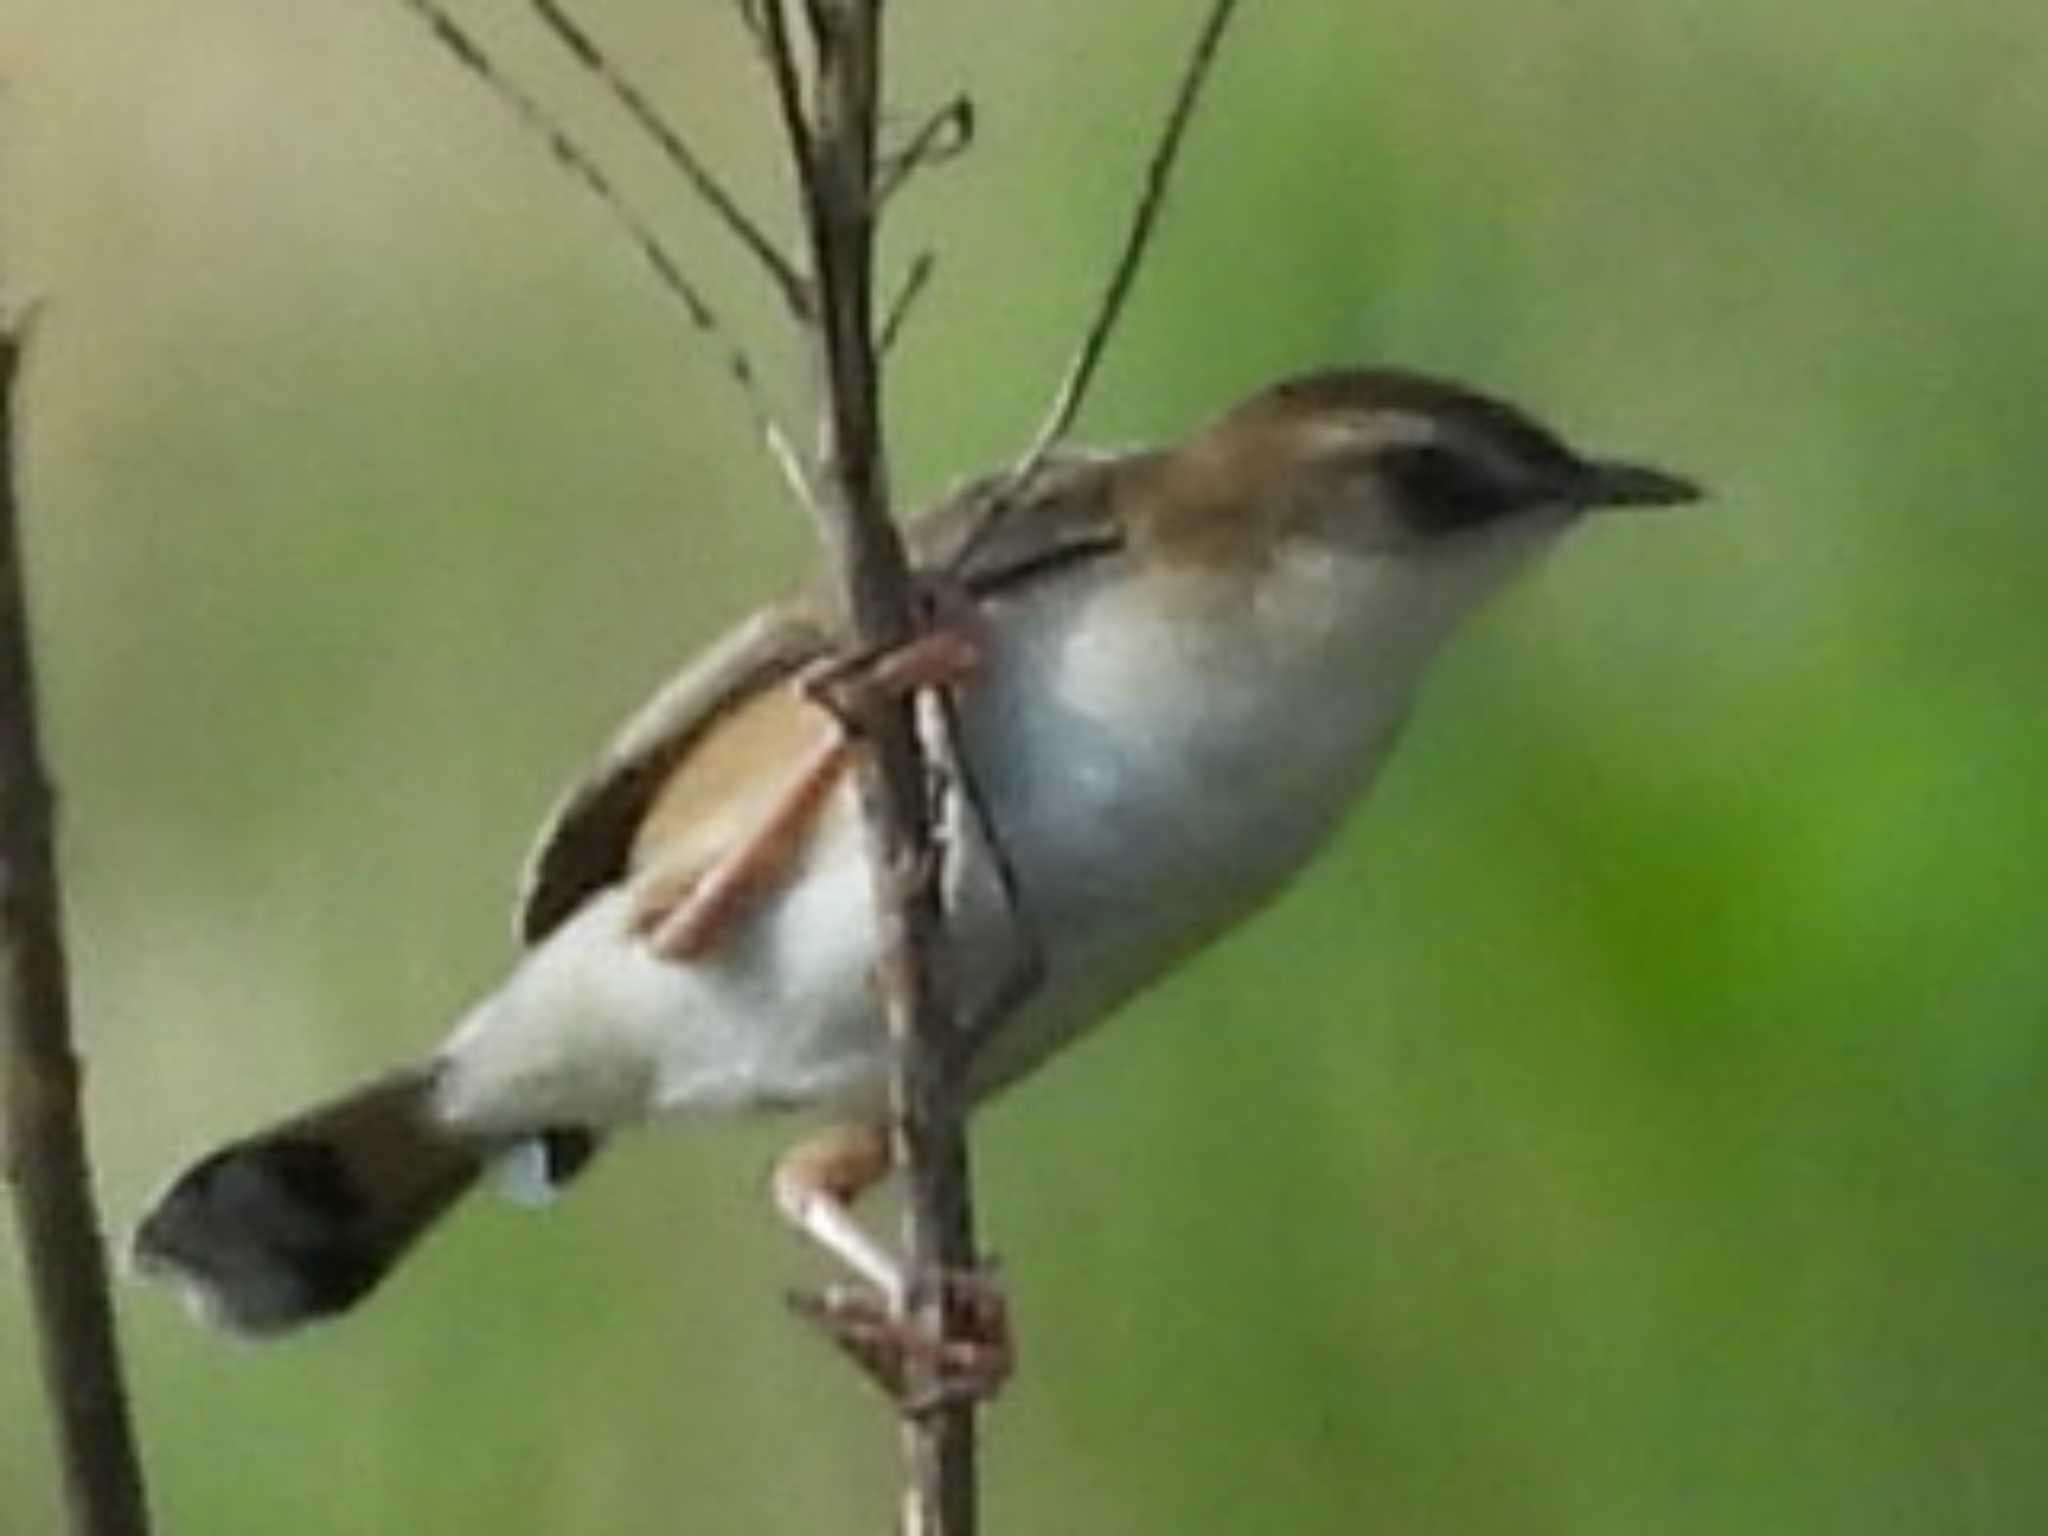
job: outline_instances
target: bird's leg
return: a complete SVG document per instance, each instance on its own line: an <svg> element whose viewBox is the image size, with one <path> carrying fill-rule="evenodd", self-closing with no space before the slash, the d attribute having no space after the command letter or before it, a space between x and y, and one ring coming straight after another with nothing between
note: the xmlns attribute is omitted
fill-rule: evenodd
<svg viewBox="0 0 2048 1536"><path fill-rule="evenodd" d="M852 747L844 733L834 728L812 747L765 810L759 822L707 868L678 869L673 890L658 870L638 901L650 948L666 959L688 962L712 950L750 894L782 872L800 849L828 795L838 785Z"/></svg>
<svg viewBox="0 0 2048 1536"><path fill-rule="evenodd" d="M968 609L949 609L939 624L903 646L879 654L830 658L798 679L799 690L833 717L834 727L816 743L765 808L758 822L707 868L683 867L668 879L656 873L638 902L636 924L658 956L677 961L693 960L712 950L751 896L789 866L850 763L854 695L872 690L891 695L960 683L979 666L983 648L977 619Z"/></svg>
<svg viewBox="0 0 2048 1536"><path fill-rule="evenodd" d="M945 1338L935 1338L909 1312L913 1285L898 1260L854 1220L852 1205L892 1170L895 1161L888 1128L869 1123L829 1128L799 1144L780 1160L773 1175L774 1198L784 1217L872 1286L838 1285L790 1295L792 1309L816 1325L910 1415L918 1415L963 1402L985 1400L1000 1390L1015 1365L1006 1299L995 1277L989 1272L939 1276L948 1322ZM915 1396L907 1386L913 1378L931 1385Z"/></svg>
<svg viewBox="0 0 2048 1536"><path fill-rule="evenodd" d="M790 1223L877 1289L887 1304L900 1305L907 1293L907 1278L895 1258L854 1220L851 1206L894 1169L893 1151L888 1127L874 1122L830 1127L795 1145L778 1161L771 1179L775 1206Z"/></svg>

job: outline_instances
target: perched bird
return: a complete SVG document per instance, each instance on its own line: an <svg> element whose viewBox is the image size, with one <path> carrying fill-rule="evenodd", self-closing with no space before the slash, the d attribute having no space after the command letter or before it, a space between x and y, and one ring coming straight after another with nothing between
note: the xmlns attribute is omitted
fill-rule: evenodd
<svg viewBox="0 0 2048 1536"><path fill-rule="evenodd" d="M1681 504L1700 494L1688 481L1642 466L1582 456L1511 406L1450 383L1386 369L1297 376L1259 391L1173 447L1056 458L991 525L989 481L957 495L911 529L913 558L953 590L952 651L901 685L937 678L953 685L953 752L975 794L953 793L946 888L963 992L989 987L1024 931L1040 960L1039 986L977 1046L967 1084L980 1097L1012 1082L1271 896L1323 845L1385 759L1428 664L1457 622L1594 510ZM524 887L518 964L429 1057L202 1157L177 1177L138 1226L133 1253L142 1271L180 1283L209 1318L243 1334L272 1335L351 1307L493 1163L509 1163L543 1186L571 1178L611 1129L660 1115L803 1108L827 1119L778 1166L774 1191L782 1211L887 1294L901 1291L901 1266L851 1218L850 1203L890 1170L884 1110L890 1050L874 983L877 917L841 723L797 681L840 648L825 604L801 599L755 615L685 669L635 717L545 826Z"/></svg>

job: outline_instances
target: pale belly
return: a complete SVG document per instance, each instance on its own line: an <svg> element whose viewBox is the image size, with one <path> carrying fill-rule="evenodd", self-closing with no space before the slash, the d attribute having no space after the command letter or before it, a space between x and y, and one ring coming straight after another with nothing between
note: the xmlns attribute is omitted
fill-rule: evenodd
<svg viewBox="0 0 2048 1536"><path fill-rule="evenodd" d="M1268 658L1238 647L1188 651L1181 625L1114 622L1083 592L1063 611L1037 613L1029 626L997 618L989 666L965 705L967 752L1022 889L1022 910L1045 960L1042 986L992 1037L972 1077L979 1094L1014 1080L1274 893L1314 852L1369 779L1396 731L1419 659L1388 653L1389 676L1338 644L1304 651L1302 664L1329 672L1308 694L1316 706L1278 705ZM600 895L525 959L506 986L476 1009L444 1049L443 1113L479 1129L520 1130L561 1121L604 1125L658 1113L881 1103L890 1055L872 978L876 924L862 836L849 794L829 810L803 867L706 959L681 965L657 958L625 931L623 894ZM990 895L985 866L962 877L963 984L986 988L1016 956L1015 932ZM1299 645L1299 635L1251 633L1252 643Z"/></svg>
<svg viewBox="0 0 2048 1536"><path fill-rule="evenodd" d="M1268 672L1225 654L1174 654L1171 629L1150 637L1122 626L1107 643L1081 627L1056 644L1024 644L1012 658L1015 689L994 691L969 721L969 747L994 807L1047 962L1044 989L993 1042L974 1077L990 1090L1014 1079L1272 897L1312 857L1363 791L1398 727L1408 693L1406 683L1362 708L1355 659L1316 710L1278 708Z"/></svg>

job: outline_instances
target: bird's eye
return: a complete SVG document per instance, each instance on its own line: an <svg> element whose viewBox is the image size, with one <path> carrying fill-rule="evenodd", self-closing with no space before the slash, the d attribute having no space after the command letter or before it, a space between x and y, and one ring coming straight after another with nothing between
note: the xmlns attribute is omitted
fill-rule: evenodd
<svg viewBox="0 0 2048 1536"><path fill-rule="evenodd" d="M1486 464L1438 444L1409 444L1383 449L1376 457L1376 468L1393 489L1395 509L1402 521L1420 535L1448 534L1493 522L1528 506L1532 499L1523 489L1507 483Z"/></svg>

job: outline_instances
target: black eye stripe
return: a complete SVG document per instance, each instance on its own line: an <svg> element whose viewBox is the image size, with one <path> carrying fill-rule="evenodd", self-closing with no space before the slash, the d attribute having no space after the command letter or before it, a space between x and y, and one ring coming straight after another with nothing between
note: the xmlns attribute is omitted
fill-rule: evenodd
<svg viewBox="0 0 2048 1536"><path fill-rule="evenodd" d="M1402 521L1421 534L1442 534L1482 526L1526 508L1538 499L1524 486L1509 483L1485 463L1438 444L1408 444L1383 448L1375 457L1375 467L1397 493L1395 507Z"/></svg>

